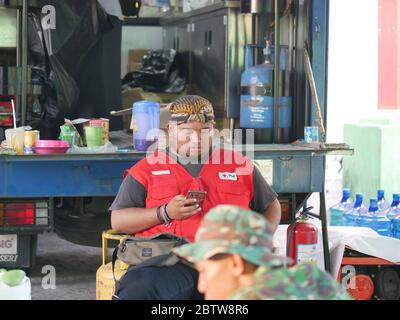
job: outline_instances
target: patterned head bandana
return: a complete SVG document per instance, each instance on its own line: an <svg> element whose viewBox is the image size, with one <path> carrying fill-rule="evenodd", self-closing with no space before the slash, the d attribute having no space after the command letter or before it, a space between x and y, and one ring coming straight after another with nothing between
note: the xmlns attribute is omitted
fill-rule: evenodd
<svg viewBox="0 0 400 320"><path fill-rule="evenodd" d="M212 104L206 99L199 96L190 95L179 98L174 102L170 106L171 117L171 121L177 122L178 124L194 122L200 122L205 123L214 122L215 118Z"/></svg>

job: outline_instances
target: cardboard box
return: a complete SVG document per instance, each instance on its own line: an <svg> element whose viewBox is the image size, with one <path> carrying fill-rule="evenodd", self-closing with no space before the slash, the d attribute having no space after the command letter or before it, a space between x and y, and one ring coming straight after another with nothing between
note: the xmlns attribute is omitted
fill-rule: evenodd
<svg viewBox="0 0 400 320"><path fill-rule="evenodd" d="M128 72L136 72L141 70L142 68L142 63L138 63L134 62L133 63L129 63L128 66Z"/></svg>
<svg viewBox="0 0 400 320"><path fill-rule="evenodd" d="M149 51L149 49L130 49L128 52L128 72L136 72L141 70L142 66L143 58Z"/></svg>
<svg viewBox="0 0 400 320"><path fill-rule="evenodd" d="M132 106L134 102L142 100L142 94L143 90L140 88L136 88L132 89L126 90L122 92L122 105L123 109L133 108L132 107Z"/></svg>
<svg viewBox="0 0 400 320"><path fill-rule="evenodd" d="M143 58L149 51L149 49L130 49L128 53L128 64L133 63L142 63L143 59Z"/></svg>
<svg viewBox="0 0 400 320"><path fill-rule="evenodd" d="M126 90L122 92L122 109L131 109L132 111L133 103L137 101L143 100L142 93L143 93L143 89L139 88L136 88L132 89ZM131 126L131 121L132 115L131 113L128 115L124 115L123 118L123 128L126 130L130 130Z"/></svg>

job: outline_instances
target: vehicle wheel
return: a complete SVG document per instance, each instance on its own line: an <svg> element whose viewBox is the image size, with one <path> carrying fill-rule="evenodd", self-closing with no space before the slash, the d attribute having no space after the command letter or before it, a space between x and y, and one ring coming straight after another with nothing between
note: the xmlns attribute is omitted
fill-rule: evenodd
<svg viewBox="0 0 400 320"><path fill-rule="evenodd" d="M63 239L79 245L91 246L94 247L101 247L102 244L101 237L103 231L111 229L111 218L108 209L112 199L106 198L83 198L73 198L75 199L70 199L60 208L55 208L54 219L54 226L56 234Z"/></svg>

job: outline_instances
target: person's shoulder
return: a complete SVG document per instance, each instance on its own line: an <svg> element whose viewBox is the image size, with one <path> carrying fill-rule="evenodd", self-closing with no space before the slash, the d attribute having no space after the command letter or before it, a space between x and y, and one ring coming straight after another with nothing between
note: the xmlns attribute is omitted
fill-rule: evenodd
<svg viewBox="0 0 400 320"><path fill-rule="evenodd" d="M247 287L243 287L238 289L231 294L228 299L229 300L273 300L275 295L275 294L272 293L273 289L259 284L254 284L252 285Z"/></svg>
<svg viewBox="0 0 400 320"><path fill-rule="evenodd" d="M248 157L244 155L241 151L235 150L234 149L221 147L222 148L217 148L217 149L220 153L229 155L230 154L236 155L236 156L249 159Z"/></svg>
<svg viewBox="0 0 400 320"><path fill-rule="evenodd" d="M143 170L147 168L150 170L150 169L156 165L162 164L166 164L168 161L168 157L167 153L161 150L155 150L155 151L146 155L146 157L140 160L134 165L133 165L131 169L137 169L139 168Z"/></svg>
<svg viewBox="0 0 400 320"><path fill-rule="evenodd" d="M231 159L233 160L235 164L244 166L248 164L251 164L253 167L253 163L251 159L247 156L242 153L242 152L231 149L225 148L220 148L218 149L220 154L223 159Z"/></svg>
<svg viewBox="0 0 400 320"><path fill-rule="evenodd" d="M332 277L315 266L309 265L300 265L292 268L288 268L284 267L275 269L261 267L255 272L253 284L249 287L240 289L231 295L232 300L351 300L351 297L339 285Z"/></svg>
<svg viewBox="0 0 400 320"><path fill-rule="evenodd" d="M315 284L315 291L310 294L316 295L316 299L339 300L351 300L351 298L347 292L347 291L342 288L337 280L328 273L322 270L318 267L314 265L300 265L295 267L293 271L296 280L304 283L311 284Z"/></svg>
<svg viewBox="0 0 400 320"><path fill-rule="evenodd" d="M166 157L168 156L161 151L161 152L157 150L154 152L145 156L145 158L140 160L135 164L128 170L128 174L132 177L137 180L144 185L146 185L146 182L154 170L163 169L168 161Z"/></svg>
<svg viewBox="0 0 400 320"><path fill-rule="evenodd" d="M288 292L291 280L284 272L284 268L275 270L267 267L259 267L254 274L254 279L252 285L245 287L240 288L233 293L230 298L232 300L286 300L290 298Z"/></svg>

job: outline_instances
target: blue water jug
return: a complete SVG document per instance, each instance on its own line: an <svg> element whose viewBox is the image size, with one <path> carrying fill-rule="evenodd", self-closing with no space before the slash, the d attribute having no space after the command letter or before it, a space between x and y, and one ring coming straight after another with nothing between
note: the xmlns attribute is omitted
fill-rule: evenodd
<svg viewBox="0 0 400 320"><path fill-rule="evenodd" d="M148 101L141 101L133 104L133 115L135 119L136 123L136 130L134 130L134 147L136 151L147 151L149 147L158 141L160 126L160 104L156 102Z"/></svg>
<svg viewBox="0 0 400 320"><path fill-rule="evenodd" d="M392 220L399 214L400 194L393 194L393 201L391 205L390 211L388 215L388 217L391 221Z"/></svg>
<svg viewBox="0 0 400 320"><path fill-rule="evenodd" d="M372 228L371 226L373 218L372 217L378 210L378 201L376 198L372 198L370 201L370 205L368 211L360 214L359 218L357 220L357 226L361 227Z"/></svg>
<svg viewBox="0 0 400 320"><path fill-rule="evenodd" d="M345 225L344 218L344 212L351 210L352 207L353 209L353 203L350 198L350 189L344 189L343 192L343 196L341 202L330 208L329 212L330 214L330 225L333 226L343 226Z"/></svg>
<svg viewBox="0 0 400 320"><path fill-rule="evenodd" d="M400 203L400 194L393 194L393 200L388 216L389 220L391 220L392 224L392 232L394 238L395 236L394 219L399 215L400 211L399 205Z"/></svg>
<svg viewBox="0 0 400 320"><path fill-rule="evenodd" d="M390 204L385 198L385 192L383 189L379 189L377 193L378 197L378 206L379 210L386 213L387 214L389 213L391 206L390 208Z"/></svg>
<svg viewBox="0 0 400 320"><path fill-rule="evenodd" d="M386 213L380 210L378 206L378 199L372 198L370 203L370 207L367 214L361 214L357 221L357 225L361 227L367 227L372 229L376 231L379 235L390 237L392 234L391 226L391 222L388 218Z"/></svg>
<svg viewBox="0 0 400 320"><path fill-rule="evenodd" d="M395 217L392 221L393 237L399 239L400 239L400 213L399 215Z"/></svg>
<svg viewBox="0 0 400 320"><path fill-rule="evenodd" d="M368 212L368 211L367 207L363 204L363 194L361 193L357 193L356 196L356 200L353 208L345 212L344 213L344 225L353 227L357 226L357 219L359 218L360 214L364 214Z"/></svg>

